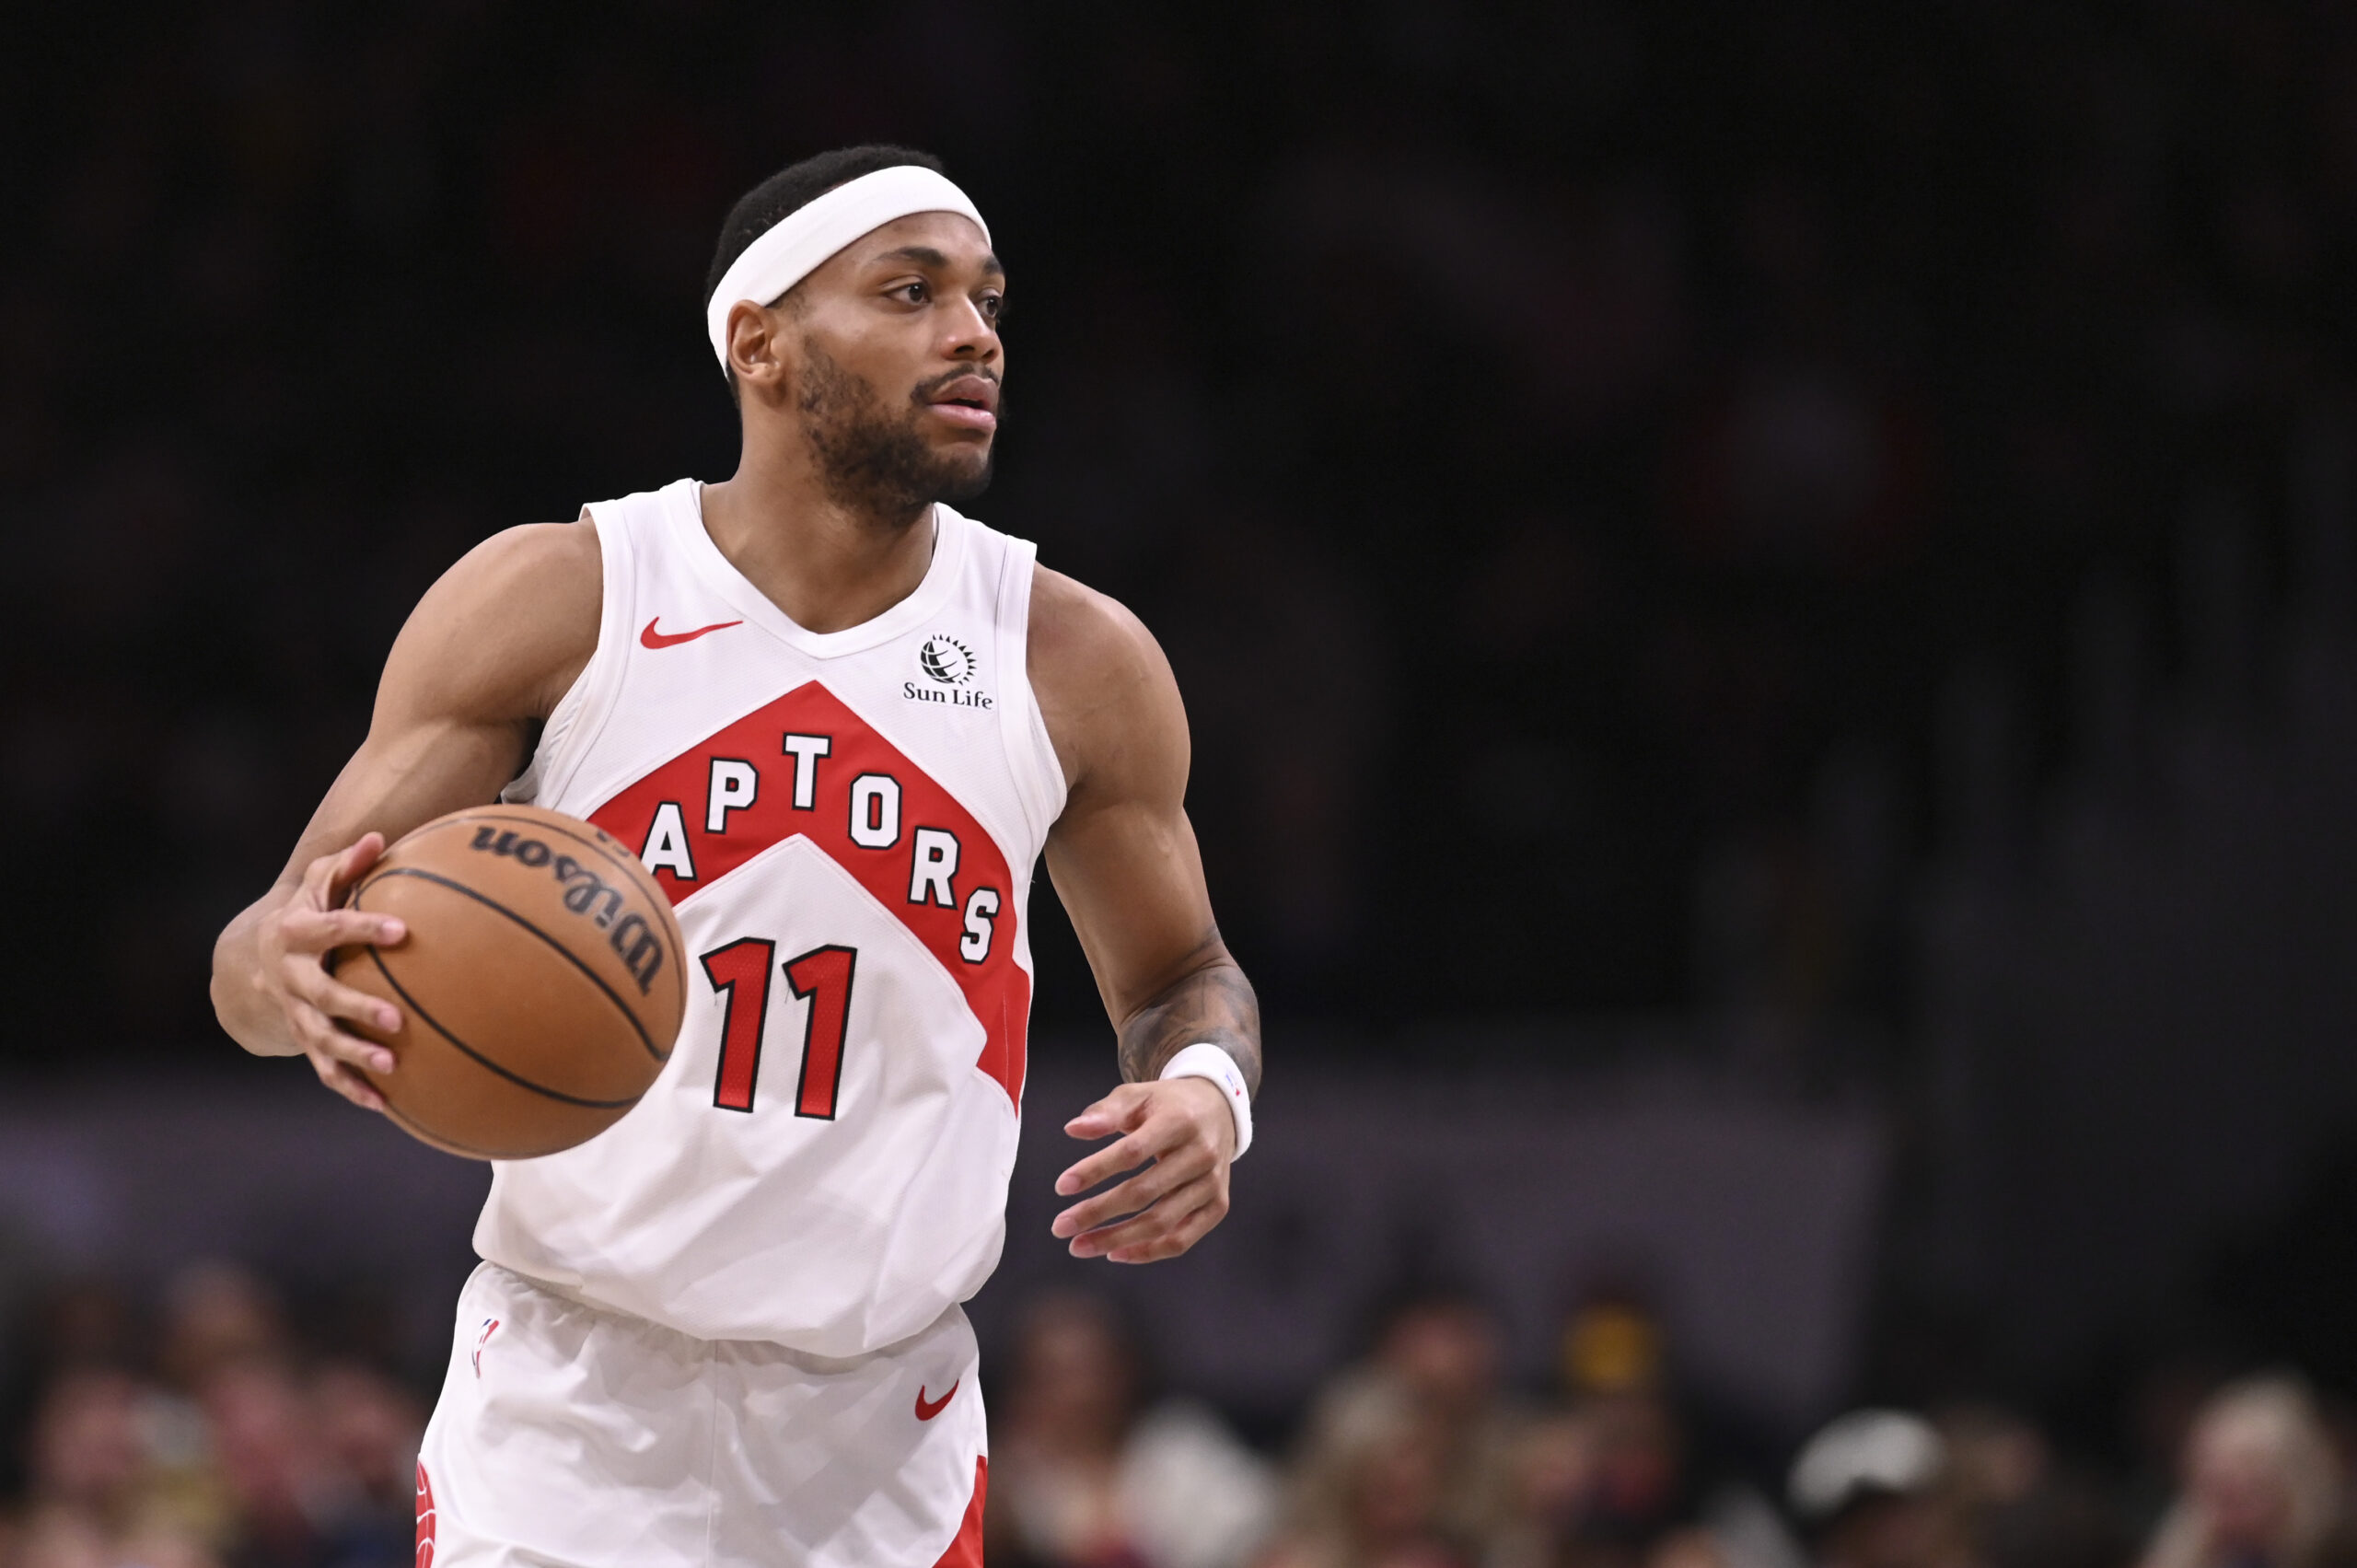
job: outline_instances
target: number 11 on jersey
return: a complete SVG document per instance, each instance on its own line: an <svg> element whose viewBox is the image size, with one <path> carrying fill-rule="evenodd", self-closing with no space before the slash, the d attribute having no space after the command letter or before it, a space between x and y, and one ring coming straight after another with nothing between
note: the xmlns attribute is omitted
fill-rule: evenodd
<svg viewBox="0 0 2357 1568"><path fill-rule="evenodd" d="M753 1108L766 1023L775 942L748 936L702 954L701 960L712 986L724 997L723 1038L714 1100L715 1108L749 1112ZM857 950L828 944L787 960L782 966L794 998L808 1002L795 1115L830 1121L835 1115Z"/></svg>

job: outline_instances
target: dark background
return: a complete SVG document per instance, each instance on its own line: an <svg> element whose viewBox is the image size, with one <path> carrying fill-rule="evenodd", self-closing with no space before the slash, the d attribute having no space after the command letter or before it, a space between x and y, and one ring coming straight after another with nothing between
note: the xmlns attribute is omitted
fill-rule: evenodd
<svg viewBox="0 0 2357 1568"><path fill-rule="evenodd" d="M2357 203L2357 26L2320 4L1691 3L1308 7L567 7L442 1L374 11L288 4L17 9L0 61L0 812L12 853L0 1093L100 1097L130 1076L250 1073L212 1022L203 985L212 935L265 885L364 726L384 649L424 586L487 533L735 462L736 423L702 336L700 287L721 215L744 187L816 149L887 139L936 151L987 213L1013 279L1001 477L972 511L1139 611L1171 653L1195 724L1194 813L1225 933L1262 992L1280 1094L1286 1057L1442 1076L1676 1072L1776 1104L1863 1107L1889 1150L1856 1393L1909 1400L2000 1389L2102 1448L2137 1370L2165 1352L2220 1365L2285 1356L2357 1394L2357 755L2351 253ZM1037 1049L1044 1062L1111 1064L1086 965L1043 896Z"/></svg>
<svg viewBox="0 0 2357 1568"><path fill-rule="evenodd" d="M1900 869L1940 830L1933 762L1939 693L1965 658L1996 661L2025 698L2026 770L2050 766L2067 726L2067 611L2098 564L2151 598L2157 660L2178 662L2176 543L2199 496L2243 516L2261 598L2281 587L2289 432L2342 395L2351 159L2345 52L2297 6L1378 6L1352 20L1277 7L1111 18L1064 7L896 7L885 18L711 4L591 11L513 6L147 7L100 28L66 7L18 19L6 65L5 470L13 540L6 715L17 861L49 915L12 933L28 1063L55 1061L56 1028L177 1053L207 1038L203 942L256 889L356 738L389 635L432 576L488 531L734 462L734 420L695 328L717 217L741 188L811 148L888 137L937 150L991 214L1015 276L1010 424L1000 482L977 510L1139 610L1171 646L1199 727L1198 815L1225 923L1277 1012L1376 1028L1437 1013L1686 1007L1729 983L1699 942L1698 889L1715 856L1806 836L1829 772L1864 771L1887 801L1873 853ZM1904 1023L1904 975L1874 950L1878 910L1845 923L1809 1005ZM1059 947L1039 1005L1051 1028L1087 1022L1091 995Z"/></svg>

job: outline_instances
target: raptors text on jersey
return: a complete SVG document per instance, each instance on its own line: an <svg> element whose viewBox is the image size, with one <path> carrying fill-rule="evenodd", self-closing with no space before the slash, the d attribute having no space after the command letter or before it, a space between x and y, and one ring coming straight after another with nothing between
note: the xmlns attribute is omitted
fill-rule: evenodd
<svg viewBox="0 0 2357 1568"><path fill-rule="evenodd" d="M1028 882L1064 785L1025 671L1032 548L939 506L933 560L918 590L873 621L829 634L798 627L731 566L704 531L693 481L586 508L604 558L598 648L507 796L586 818L636 849L673 900L690 957L688 1014L670 1062L641 1104L605 1133L559 1156L499 1165L475 1240L484 1258L586 1300L707 1339L766 1340L822 1357L859 1355L914 1334L981 1286L998 1256L1022 1087L1030 981Z"/></svg>

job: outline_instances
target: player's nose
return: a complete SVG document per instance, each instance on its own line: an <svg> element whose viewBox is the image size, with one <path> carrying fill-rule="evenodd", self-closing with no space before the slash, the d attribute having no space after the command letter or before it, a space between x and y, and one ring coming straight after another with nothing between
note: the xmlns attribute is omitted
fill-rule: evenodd
<svg viewBox="0 0 2357 1568"><path fill-rule="evenodd" d="M991 363L998 357L1002 344L995 327L978 302L968 298L947 313L949 325L943 347L948 357Z"/></svg>

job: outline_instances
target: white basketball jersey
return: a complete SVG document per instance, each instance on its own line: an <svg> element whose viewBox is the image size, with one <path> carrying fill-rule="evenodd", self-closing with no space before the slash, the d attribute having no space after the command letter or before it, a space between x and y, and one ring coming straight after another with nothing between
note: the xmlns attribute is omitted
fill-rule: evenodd
<svg viewBox="0 0 2357 1568"><path fill-rule="evenodd" d="M706 1339L771 1341L820 1357L860 1355L919 1332L980 1287L998 1260L1022 1086L1031 979L1027 897L1034 864L1065 796L1062 776L1027 679L1026 641L1034 549L939 505L931 566L915 593L868 623L821 635L796 625L731 565L703 529L696 481L588 507L603 552L604 605L596 655L548 722L535 757L505 796L587 819L635 849L671 897L685 942L686 1017L673 1054L644 1100L607 1132L572 1151L497 1165L475 1242L483 1258L586 1300Z"/></svg>

